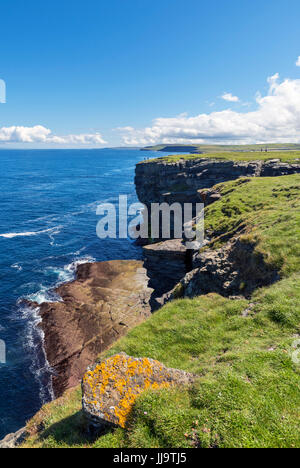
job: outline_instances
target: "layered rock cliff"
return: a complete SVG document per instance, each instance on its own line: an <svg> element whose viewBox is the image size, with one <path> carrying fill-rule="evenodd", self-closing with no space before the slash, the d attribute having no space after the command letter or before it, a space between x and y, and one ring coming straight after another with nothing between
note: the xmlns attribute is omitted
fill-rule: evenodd
<svg viewBox="0 0 300 468"><path fill-rule="evenodd" d="M241 161L237 162L226 160L216 160L204 157L197 159L184 159L174 162L170 162L162 160L157 160L153 162L149 161L141 163L136 166L136 174L135 181L137 194L140 201L145 204L166 202L170 203L177 202L188 202L203 201L200 190L210 188L219 183L224 182L242 177L273 177L300 173L300 163L296 162L293 164L282 162L278 159L264 161L256 160L248 162Z"/></svg>
<svg viewBox="0 0 300 468"><path fill-rule="evenodd" d="M200 252L186 249L184 239L156 239L154 244L144 247L145 264L148 269L151 283L156 292L155 303L157 307L177 297L193 297L213 292L226 296L239 296L250 297L252 292L259 287L270 284L279 279L277 271L265 263L263 256L258 255L253 244L239 241L243 231L243 225L236 232L226 233L227 242L218 249L213 246L214 240L220 233L206 232L205 250ZM202 157L172 161L167 158L144 162L136 166L135 184L139 200L149 208L151 203L203 203L206 207L222 198L221 188L217 184L238 179L240 184L247 183L251 178L264 177L277 177L300 173L300 162L291 163L283 162L279 159L246 161L219 160Z"/></svg>

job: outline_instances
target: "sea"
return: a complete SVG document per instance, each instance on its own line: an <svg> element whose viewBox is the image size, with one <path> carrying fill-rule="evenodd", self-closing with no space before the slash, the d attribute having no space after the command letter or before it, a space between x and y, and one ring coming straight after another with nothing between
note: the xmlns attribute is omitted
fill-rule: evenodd
<svg viewBox="0 0 300 468"><path fill-rule="evenodd" d="M19 429L47 402L54 398L51 383L51 372L43 347L43 334L39 325L40 319L37 309L33 310L27 307L24 298L40 303L59 300L54 291L56 286L74 279L77 267L80 263L118 259L139 259L142 255L141 249L130 239L101 239L97 237L96 227L100 218L96 211L101 203L118 203L119 195L128 195L128 204L137 202L134 181L135 164L154 155L144 151L121 149L101 149L97 150L0 150L0 347L5 345L6 362L0 363L0 438Z"/></svg>

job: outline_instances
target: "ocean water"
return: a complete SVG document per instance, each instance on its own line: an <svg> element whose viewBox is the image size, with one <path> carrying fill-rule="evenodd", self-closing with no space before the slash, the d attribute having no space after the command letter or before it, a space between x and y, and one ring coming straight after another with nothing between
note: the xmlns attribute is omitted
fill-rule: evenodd
<svg viewBox="0 0 300 468"><path fill-rule="evenodd" d="M0 339L6 343L6 364L0 364L0 439L8 433L19 429L42 405L53 397L50 381L50 371L42 345L43 335L38 325L40 321L38 310L33 311L22 304L22 299L27 298L39 302L57 300L52 290L56 285L73 279L77 266L80 262L141 258L141 250L129 239L99 239L96 234L96 226L100 217L96 215L96 207L102 202L117 203L119 194L128 196L129 203L137 201L134 183L134 172L136 163L152 155L139 150L25 150L0 150Z"/></svg>

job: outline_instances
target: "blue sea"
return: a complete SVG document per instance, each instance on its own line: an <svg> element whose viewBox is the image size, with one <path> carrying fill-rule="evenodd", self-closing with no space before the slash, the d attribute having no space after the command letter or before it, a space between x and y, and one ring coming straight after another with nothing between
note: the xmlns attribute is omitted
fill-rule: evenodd
<svg viewBox="0 0 300 468"><path fill-rule="evenodd" d="M50 371L43 348L43 335L39 325L40 320L38 312L25 307L21 300L26 298L39 302L56 300L53 288L74 278L77 265L83 262L141 258L141 249L129 239L99 239L96 234L96 225L100 218L96 213L97 206L102 202L117 203L119 194L128 195L129 203L137 201L134 183L135 164L152 154L136 150L0 150L0 339L6 343L6 364L0 364L0 438L20 428L42 405L53 397L49 376Z"/></svg>

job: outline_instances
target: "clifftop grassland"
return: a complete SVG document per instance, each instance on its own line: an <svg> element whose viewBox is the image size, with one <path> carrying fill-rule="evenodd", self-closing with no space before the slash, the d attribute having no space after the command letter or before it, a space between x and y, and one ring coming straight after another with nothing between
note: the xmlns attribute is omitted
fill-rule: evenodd
<svg viewBox="0 0 300 468"><path fill-rule="evenodd" d="M194 144L185 145L175 144L161 144L142 148L142 150L152 151L171 152L181 152L185 153L189 152L202 153L227 152L234 152L259 151L263 150L274 151L285 151L300 150L300 144L286 143L280 144L266 144L232 145L216 145Z"/></svg>
<svg viewBox="0 0 300 468"><path fill-rule="evenodd" d="M263 161L278 159L283 162L290 163L299 163L300 159L300 151L282 151L248 151L237 152L227 151L205 152L202 154L181 154L164 156L147 160L148 163L159 162L171 163L180 161L181 160L195 160L206 159L238 162ZM146 162L144 160L141 164Z"/></svg>
<svg viewBox="0 0 300 468"><path fill-rule="evenodd" d="M125 428L113 430L95 439L90 439L85 435L81 409L81 393L79 388L71 389L61 398L45 406L28 424L29 436L23 446L28 447L240 447L300 447L300 368L293 345L300 335L300 174L273 178L248 178L220 184L216 187L223 197L206 209L206 228L211 242L207 248L215 249L238 233L242 243L254 245L254 255L263 256L265 262L278 272L278 281L267 287L256 290L250 299L223 297L214 293L190 299L183 298L170 302L114 344L101 358L124 352L132 356L157 359L169 367L182 369L200 376L190 389L180 388L146 391L136 401Z"/></svg>

